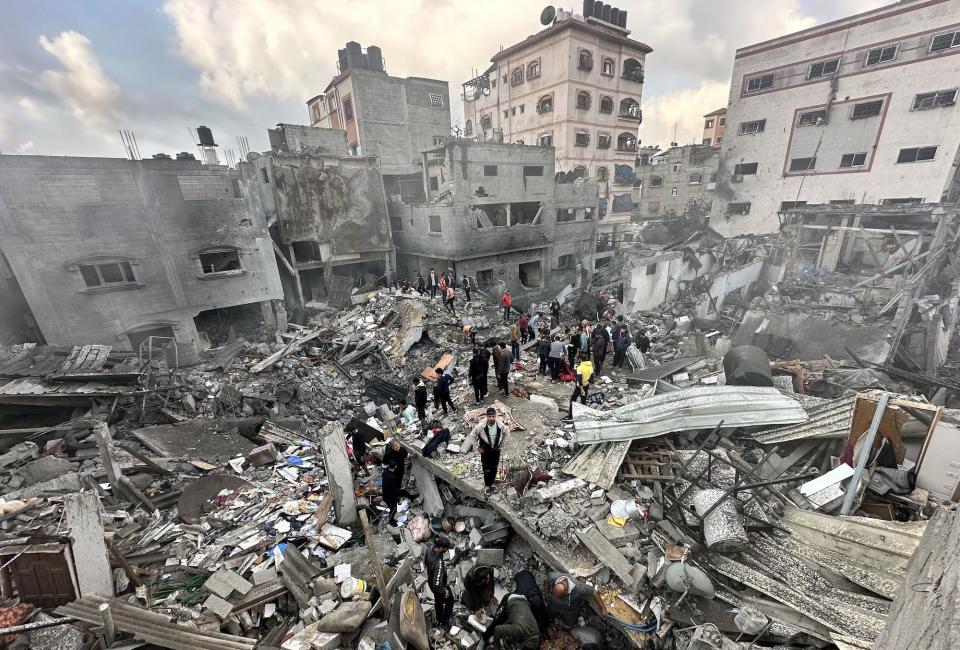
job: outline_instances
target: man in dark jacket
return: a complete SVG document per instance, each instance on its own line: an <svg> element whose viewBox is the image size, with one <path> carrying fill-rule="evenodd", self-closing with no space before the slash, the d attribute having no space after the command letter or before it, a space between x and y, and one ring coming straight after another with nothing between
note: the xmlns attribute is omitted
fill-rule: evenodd
<svg viewBox="0 0 960 650"><path fill-rule="evenodd" d="M446 552L452 547L451 542L445 537L439 536L434 539L433 546L427 549L425 553L424 562L427 574L428 585L434 597L436 616L438 625L445 627L449 625L454 603L454 597L448 585L447 565L445 557Z"/></svg>
<svg viewBox="0 0 960 650"><path fill-rule="evenodd" d="M417 410L417 413L422 425L426 422L426 408L428 400L427 389L425 384L423 381L419 381L414 392L414 404Z"/></svg>
<svg viewBox="0 0 960 650"><path fill-rule="evenodd" d="M435 409L442 407L445 416L448 412L447 405L456 413L458 408L453 404L450 392L450 386L454 380L452 376L443 372L443 369L438 367L434 370L438 376L434 390L434 399Z"/></svg>
<svg viewBox="0 0 960 650"><path fill-rule="evenodd" d="M470 435L476 441L480 456L485 487L488 493L493 491L493 486L497 476L499 465L501 450L508 431L507 426L497 419L497 410L493 407L487 407L486 412L486 418L475 426Z"/></svg>
<svg viewBox="0 0 960 650"><path fill-rule="evenodd" d="M475 404L480 404L483 398L487 377L487 370L485 360L480 356L480 347L474 347L473 352L469 367L469 375L474 392L475 398Z"/></svg>

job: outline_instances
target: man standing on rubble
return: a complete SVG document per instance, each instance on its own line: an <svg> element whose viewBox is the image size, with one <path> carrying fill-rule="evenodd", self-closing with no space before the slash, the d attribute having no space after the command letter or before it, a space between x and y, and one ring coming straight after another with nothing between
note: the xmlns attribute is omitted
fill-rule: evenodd
<svg viewBox="0 0 960 650"><path fill-rule="evenodd" d="M429 274L429 282L431 293L431 299L434 299L436 297L437 287L437 278L435 270L431 267Z"/></svg>
<svg viewBox="0 0 960 650"><path fill-rule="evenodd" d="M434 597L437 624L442 627L449 626L454 604L454 597L448 583L447 567L445 555L452 546L450 540L442 536L437 536L432 546L425 551L424 563L427 573L428 585Z"/></svg>
<svg viewBox="0 0 960 650"><path fill-rule="evenodd" d="M576 639L584 643L585 648L591 644L596 644L591 628L578 628L579 619L585 607L592 603L601 617L605 619L608 615L608 610L596 590L587 584L575 581L572 577L556 572L549 572L545 588L547 613L557 627L568 632Z"/></svg>
<svg viewBox="0 0 960 650"><path fill-rule="evenodd" d="M493 407L487 407L485 419L475 426L470 435L472 439L476 440L481 462L484 483L487 493L492 493L497 476L502 446L507 433L507 426L497 418L497 410Z"/></svg>
<svg viewBox="0 0 960 650"><path fill-rule="evenodd" d="M418 382L414 392L414 404L416 408L418 417L421 423L421 426L425 426L426 420L426 408L428 400L427 389L425 383L421 380Z"/></svg>
<svg viewBox="0 0 960 650"><path fill-rule="evenodd" d="M506 290L501 298L500 304L503 308L504 312L504 321L509 322L510 318L510 314L512 306L512 298L509 290Z"/></svg>
<svg viewBox="0 0 960 650"><path fill-rule="evenodd" d="M457 408L452 401L450 390L450 386L454 380L452 375L444 373L443 368L438 367L434 370L438 376L434 390L434 409L437 410L442 406L445 417L448 412L447 406L449 405L453 412L457 412Z"/></svg>
<svg viewBox="0 0 960 650"><path fill-rule="evenodd" d="M514 357L511 349L502 349L497 366L498 382L498 386L502 391L504 396L509 396L509 373L512 368L514 361Z"/></svg>
<svg viewBox="0 0 960 650"><path fill-rule="evenodd" d="M510 335L510 344L511 352L515 360L519 360L520 356L520 326L518 320L515 319L511 324L509 329Z"/></svg>
<svg viewBox="0 0 960 650"><path fill-rule="evenodd" d="M475 398L475 404L480 405L486 392L488 362L481 356L481 348L476 345L473 349L473 356L471 359L469 367L469 375L474 392Z"/></svg>

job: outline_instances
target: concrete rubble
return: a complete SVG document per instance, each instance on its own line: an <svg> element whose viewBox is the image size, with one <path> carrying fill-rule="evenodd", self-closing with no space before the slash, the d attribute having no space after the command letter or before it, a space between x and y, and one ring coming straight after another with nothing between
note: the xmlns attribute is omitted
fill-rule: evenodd
<svg viewBox="0 0 960 650"><path fill-rule="evenodd" d="M959 424L948 379L888 372L890 361L798 359L772 353L772 338L735 346L750 315L799 290L796 278L712 319L690 316L684 295L657 311L629 312L613 293L593 286L572 292L562 307L560 325L626 326L633 337L645 330L651 346L595 373L587 398L571 405L572 377L541 375L535 350L527 345L509 373L509 390L475 405L468 375L474 340L462 328L469 318L478 345L510 339L495 295L479 294L456 319L437 302L410 290L365 288L340 309L314 304L303 319L272 339L233 340L206 352L199 364L160 374L114 354L83 378L92 397L52 391L58 360L65 364L81 352L16 346L0 349L0 413L20 424L0 431L1 543L4 629L10 648L31 648L47 635L72 648L141 642L164 648L472 648L481 645L483 626L460 601L473 566L491 567L496 600L506 603L519 570L530 570L541 584L550 570L596 587L609 616L584 608L578 632L595 634L600 646L618 648L867 648L896 624L914 555L930 517L942 518L958 487L946 483ZM421 558L439 535L452 541L446 557L455 604L451 624L441 626ZM492 405L508 428L493 493L486 492L473 428ZM385 454L392 439L410 454L394 527L381 489ZM452 378L452 413L428 404L424 421L417 417L412 391L421 380L432 390L439 368ZM26 376L43 396L26 409L5 388ZM577 648L572 634L552 628L542 639L548 648ZM853 369L869 371L870 385L842 380ZM352 447L362 435L367 453L356 463Z"/></svg>

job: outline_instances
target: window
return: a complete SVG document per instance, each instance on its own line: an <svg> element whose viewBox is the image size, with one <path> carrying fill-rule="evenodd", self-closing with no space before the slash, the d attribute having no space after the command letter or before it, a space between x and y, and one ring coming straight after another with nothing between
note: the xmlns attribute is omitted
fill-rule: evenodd
<svg viewBox="0 0 960 650"><path fill-rule="evenodd" d="M571 222L575 220L576 212L575 208L557 208L557 217L556 219L558 223L562 223Z"/></svg>
<svg viewBox="0 0 960 650"><path fill-rule="evenodd" d="M602 149L606 149L611 146L612 136L608 133L599 133L598 135L597 148Z"/></svg>
<svg viewBox="0 0 960 650"><path fill-rule="evenodd" d="M734 175L756 175L758 168L758 162L753 162L751 163L740 163L735 165L734 170Z"/></svg>
<svg viewBox="0 0 960 650"><path fill-rule="evenodd" d="M780 205L780 212L782 212L806 205L808 203L805 201L782 201Z"/></svg>
<svg viewBox="0 0 960 650"><path fill-rule="evenodd" d="M824 124L826 121L827 114L826 110L823 109L819 110L811 111L800 113L797 123L797 127L812 126L818 126Z"/></svg>
<svg viewBox="0 0 960 650"><path fill-rule="evenodd" d="M609 176L609 172L607 167L602 166L597 168L596 175L597 181L602 182L608 181Z"/></svg>
<svg viewBox="0 0 960 650"><path fill-rule="evenodd" d="M483 165L483 174L485 177L498 176L498 169L497 165Z"/></svg>
<svg viewBox="0 0 960 650"><path fill-rule="evenodd" d="M735 203L728 203L726 207L726 215L746 215L750 213L751 203L749 202L739 202Z"/></svg>
<svg viewBox="0 0 960 650"><path fill-rule="evenodd" d="M840 57L811 64L809 68L807 78L810 79L831 75L837 71L840 63Z"/></svg>
<svg viewBox="0 0 960 650"><path fill-rule="evenodd" d="M390 226L392 231L402 231L402 219L398 217L390 217Z"/></svg>
<svg viewBox="0 0 960 650"><path fill-rule="evenodd" d="M855 199L843 199L841 200L833 200L827 201L831 205L855 205Z"/></svg>
<svg viewBox="0 0 960 650"><path fill-rule="evenodd" d="M660 176L650 176L650 188L657 188L662 187L663 183L663 178Z"/></svg>
<svg viewBox="0 0 960 650"><path fill-rule="evenodd" d="M867 153L852 153L848 154L843 154L841 158L840 168L857 167L865 165Z"/></svg>
<svg viewBox="0 0 960 650"><path fill-rule="evenodd" d="M601 96L599 110L602 113L613 113L614 103L612 98L608 96Z"/></svg>
<svg viewBox="0 0 960 650"><path fill-rule="evenodd" d="M489 114L481 117L480 123L482 129L487 130L492 129L492 118Z"/></svg>
<svg viewBox="0 0 960 650"><path fill-rule="evenodd" d="M622 68L622 78L628 80L640 83L644 80L642 64L637 60L633 58L628 58L624 60Z"/></svg>
<svg viewBox="0 0 960 650"><path fill-rule="evenodd" d="M513 70L511 77L511 85L516 86L522 84L524 80L524 72L523 67L518 67Z"/></svg>
<svg viewBox="0 0 960 650"><path fill-rule="evenodd" d="M906 197L902 198L891 198L881 199L880 203L887 205L920 204L924 203L923 202L923 198L915 197Z"/></svg>
<svg viewBox="0 0 960 650"><path fill-rule="evenodd" d="M592 70L592 53L587 50L580 50L578 57L578 68L582 70L588 71Z"/></svg>
<svg viewBox="0 0 960 650"><path fill-rule="evenodd" d="M553 95L547 95L542 97L538 100L537 107L537 112L542 113L551 112L553 109Z"/></svg>
<svg viewBox="0 0 960 650"><path fill-rule="evenodd" d="M589 92L585 91L578 91L576 98L576 109L590 109L591 99Z"/></svg>
<svg viewBox="0 0 960 650"><path fill-rule="evenodd" d="M611 58L607 57L603 57L602 60L601 70L601 74L607 76L615 76L615 61Z"/></svg>
<svg viewBox="0 0 960 650"><path fill-rule="evenodd" d="M885 62L891 61L895 59L898 51L898 44L886 46L872 49L868 51L864 66L876 65Z"/></svg>
<svg viewBox="0 0 960 650"><path fill-rule="evenodd" d="M957 89L955 89L916 94L913 105L913 110L927 110L938 107L951 106L955 104L957 92Z"/></svg>
<svg viewBox="0 0 960 650"><path fill-rule="evenodd" d="M626 98L621 100L619 108L619 117L628 119L641 120L641 110L639 104L635 99L630 98Z"/></svg>
<svg viewBox="0 0 960 650"><path fill-rule="evenodd" d="M689 173L688 180L690 184L698 184L702 183L702 179L703 177L702 173L698 172Z"/></svg>
<svg viewBox="0 0 960 650"><path fill-rule="evenodd" d="M936 146L929 146L927 147L909 148L901 149L897 159L897 163L909 163L921 161L934 160L938 147Z"/></svg>
<svg viewBox="0 0 960 650"><path fill-rule="evenodd" d="M429 233L441 233L441 220L439 215L429 215Z"/></svg>
<svg viewBox="0 0 960 650"><path fill-rule="evenodd" d="M543 134L538 137L538 146L553 146L552 134Z"/></svg>
<svg viewBox="0 0 960 650"><path fill-rule="evenodd" d="M671 195L674 196L678 196L678 188L672 188L671 191Z"/></svg>
<svg viewBox="0 0 960 650"><path fill-rule="evenodd" d="M199 258L202 270L205 275L224 273L241 270L241 265L238 250L233 248L217 248L215 249L209 249L199 254Z"/></svg>
<svg viewBox="0 0 960 650"><path fill-rule="evenodd" d="M746 134L754 134L763 132L765 129L765 119L758 120L740 123L739 132L741 135Z"/></svg>
<svg viewBox="0 0 960 650"><path fill-rule="evenodd" d="M933 52L945 50L960 46L960 32L949 32L933 36L931 40L930 51Z"/></svg>
<svg viewBox="0 0 960 650"><path fill-rule="evenodd" d="M713 119L709 119L705 121L704 128L706 129L710 129L714 127L714 121Z"/></svg>
<svg viewBox="0 0 960 650"><path fill-rule="evenodd" d="M352 121L354 116L352 104L352 101L349 97L343 100L343 110L346 121Z"/></svg>
<svg viewBox="0 0 960 650"><path fill-rule="evenodd" d="M540 60L530 62L527 66L527 81L540 77Z"/></svg>
<svg viewBox="0 0 960 650"><path fill-rule="evenodd" d="M78 264L77 266L87 287L95 287L115 285L131 284L136 282L130 261L99 261L97 262Z"/></svg>
<svg viewBox="0 0 960 650"><path fill-rule="evenodd" d="M263 184L269 184L269 174L266 168L264 167L263 166L260 170L261 174L261 179Z"/></svg>
<svg viewBox="0 0 960 650"><path fill-rule="evenodd" d="M627 132L623 132L618 136L617 147L617 151L636 151L637 140L635 135Z"/></svg>
<svg viewBox="0 0 960 650"><path fill-rule="evenodd" d="M883 105L883 100L878 100L874 101L859 103L854 105L851 115L851 119L862 119L880 115Z"/></svg>
<svg viewBox="0 0 960 650"><path fill-rule="evenodd" d="M522 172L524 177L542 177L544 174L544 170L543 166L539 165L524 165Z"/></svg>
<svg viewBox="0 0 960 650"><path fill-rule="evenodd" d="M712 139L710 138L703 138L702 143L702 145L706 146L710 146L712 141Z"/></svg>
<svg viewBox="0 0 960 650"><path fill-rule="evenodd" d="M774 78L774 73L770 73L760 76L751 78L747 80L747 84L746 92L756 92L770 88L773 86Z"/></svg>
<svg viewBox="0 0 960 650"><path fill-rule="evenodd" d="M575 146L581 147L585 147L589 145L590 140L590 136L589 132L585 131L578 131L575 135Z"/></svg>
<svg viewBox="0 0 960 650"><path fill-rule="evenodd" d="M793 172L815 170L816 157L806 157L804 158L795 158L790 161L789 171Z"/></svg>
<svg viewBox="0 0 960 650"><path fill-rule="evenodd" d="M657 271L657 262L652 264L648 264L645 268L645 275L655 275Z"/></svg>
<svg viewBox="0 0 960 650"><path fill-rule="evenodd" d="M473 134L473 124L472 120L468 119L465 122L464 131L464 135L468 137Z"/></svg>

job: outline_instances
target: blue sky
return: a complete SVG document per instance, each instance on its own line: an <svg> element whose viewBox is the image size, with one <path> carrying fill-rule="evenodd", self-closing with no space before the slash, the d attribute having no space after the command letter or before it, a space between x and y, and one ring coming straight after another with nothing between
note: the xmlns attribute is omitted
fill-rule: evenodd
<svg viewBox="0 0 960 650"><path fill-rule="evenodd" d="M452 0L409 0L405 3L359 0L348 3L324 3L313 0L260 0L68 1L36 0L30 3L3 1L0 29L0 152L52 155L123 156L118 129L134 130L143 155L193 149L188 127L210 125L222 149L236 149L235 136L246 136L254 150L267 149L266 129L278 122L305 122L305 100L321 91L335 70L336 51L347 39L382 46L390 73L448 79L455 97L463 80L485 65L500 45L509 45L541 28L537 19L545 2L529 0L487 0L481 3ZM644 142L666 144L676 123L681 142L695 139L699 132L699 116L725 104L735 48L885 4L870 0L675 0L670 3L634 0L619 4L629 10L632 37L652 45L644 89L645 122L640 134Z"/></svg>

